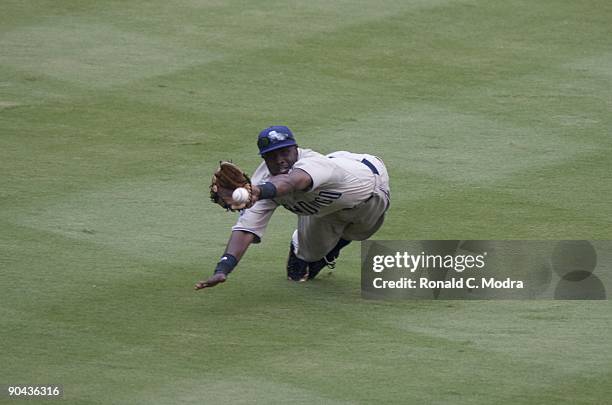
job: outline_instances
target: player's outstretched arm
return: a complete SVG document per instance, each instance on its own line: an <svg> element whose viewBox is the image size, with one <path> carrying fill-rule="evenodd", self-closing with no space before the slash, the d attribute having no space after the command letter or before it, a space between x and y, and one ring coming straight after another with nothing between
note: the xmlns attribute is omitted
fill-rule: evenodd
<svg viewBox="0 0 612 405"><path fill-rule="evenodd" d="M273 198L278 196L280 197L298 191L307 190L312 187L313 182L311 177L308 173L301 169L294 169L288 174L280 174L272 177L269 182L252 187L252 199L253 203L261 199Z"/></svg>
<svg viewBox="0 0 612 405"><path fill-rule="evenodd" d="M254 241L255 235L249 232L243 231L233 231L228 242L225 252L221 259L217 264L214 274L206 280L201 280L195 284L194 289L198 290L215 286L226 281L229 273L230 273L240 260L252 242Z"/></svg>

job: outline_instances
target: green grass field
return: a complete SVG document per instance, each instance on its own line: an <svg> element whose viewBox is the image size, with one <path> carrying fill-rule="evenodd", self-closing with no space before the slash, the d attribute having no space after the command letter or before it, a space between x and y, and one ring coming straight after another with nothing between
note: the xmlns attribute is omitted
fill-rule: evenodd
<svg viewBox="0 0 612 405"><path fill-rule="evenodd" d="M211 273L236 219L208 202L209 176L220 159L231 159L252 171L260 161L254 141L259 130L274 123L291 126L301 145L326 153L345 149L382 155L390 171L393 205L376 239L612 239L612 4L609 0L570 1L432 0L356 1L132 1L2 0L0 20L0 384L63 384L67 404L271 403L604 404L612 398L612 307L608 301L405 301L381 302L361 299L358 243L344 250L336 272L301 286L285 281L284 264L295 217L278 209L261 245L252 247L226 285L196 293L192 284Z"/></svg>

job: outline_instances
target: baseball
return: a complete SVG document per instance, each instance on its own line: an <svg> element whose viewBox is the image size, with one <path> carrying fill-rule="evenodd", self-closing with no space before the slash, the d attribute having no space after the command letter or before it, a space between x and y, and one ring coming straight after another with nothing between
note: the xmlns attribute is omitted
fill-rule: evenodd
<svg viewBox="0 0 612 405"><path fill-rule="evenodd" d="M249 198L249 192L246 188L240 187L234 190L232 194L232 199L237 203L242 204L248 202Z"/></svg>

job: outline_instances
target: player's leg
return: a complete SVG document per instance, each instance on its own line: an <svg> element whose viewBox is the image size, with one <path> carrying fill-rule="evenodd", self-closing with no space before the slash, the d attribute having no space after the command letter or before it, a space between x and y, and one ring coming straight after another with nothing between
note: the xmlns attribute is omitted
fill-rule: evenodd
<svg viewBox="0 0 612 405"><path fill-rule="evenodd" d="M321 259L334 248L340 239L345 226L335 215L332 215L320 218L312 216L302 216L298 217L298 230L294 232L292 240L296 249L296 255L300 258L308 262L313 262Z"/></svg>
<svg viewBox="0 0 612 405"><path fill-rule="evenodd" d="M331 217L322 218L318 218L310 216L300 216L298 220L298 228L294 233L292 239L287 266L287 270L288 278L295 281L303 281L314 278L318 273L327 263L325 259L330 252L338 251L348 243L348 241L341 242L340 240L344 225ZM337 252L330 261L337 257Z"/></svg>
<svg viewBox="0 0 612 405"><path fill-rule="evenodd" d="M352 242L351 241L343 238L340 238L340 239L336 245L331 251L327 253L324 259L327 265L329 265L333 268L334 265L335 267L335 260L339 257L340 253L340 250Z"/></svg>
<svg viewBox="0 0 612 405"><path fill-rule="evenodd" d="M369 154L368 158L370 163L375 167L379 174L376 177L376 182L374 196L363 204L351 210L344 210L339 212L335 217L344 227L341 237L334 248L327 253L325 257L317 262L309 263L310 277L314 277L320 270L326 266L333 268L335 267L335 261L339 256L341 249L346 246L353 240L364 240L370 237L381 227L384 220L384 214L388 208L390 195L389 188L389 179L385 164L378 158Z"/></svg>
<svg viewBox="0 0 612 405"><path fill-rule="evenodd" d="M292 241L290 245L289 253L287 261L287 267L286 267L288 279L295 281L306 281L308 278L308 263L307 261L296 256L296 244Z"/></svg>
<svg viewBox="0 0 612 405"><path fill-rule="evenodd" d="M390 195L388 174L383 162L372 155L372 161L380 174L375 177L377 181L373 197L361 205L350 210L344 210L323 218L319 218L311 216L300 216L298 220L298 229L293 235L287 269L289 278L298 281L314 278L324 267L335 265L334 261L339 255L341 249L349 244L351 240L365 240L372 236L383 225L385 213L389 206Z"/></svg>
<svg viewBox="0 0 612 405"><path fill-rule="evenodd" d="M386 198L375 194L367 203L348 212L343 215L350 214L354 215L354 220L349 221L342 234L342 238L352 240L362 241L368 239L378 231L384 222L387 203Z"/></svg>
<svg viewBox="0 0 612 405"><path fill-rule="evenodd" d="M330 269L334 269L336 264L336 260L339 256L341 249L351 243L351 240L340 238L335 247L330 250L323 258L317 261L308 263L308 279L312 279L316 277L323 268L327 267Z"/></svg>

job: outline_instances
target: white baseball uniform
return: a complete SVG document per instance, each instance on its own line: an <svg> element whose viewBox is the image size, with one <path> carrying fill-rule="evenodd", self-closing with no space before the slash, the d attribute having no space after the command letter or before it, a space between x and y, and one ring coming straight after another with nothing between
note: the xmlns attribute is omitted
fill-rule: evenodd
<svg viewBox="0 0 612 405"><path fill-rule="evenodd" d="M373 155L358 154L342 151L332 153L326 156L308 149L298 148L298 159L291 170L298 168L309 174L313 182L312 187L307 191L300 191L273 199L259 200L250 208L243 211L232 230L240 230L250 232L256 235L255 243L259 242L275 209L280 205L298 215L298 228L292 237L298 258L308 261L316 261L324 257L336 244L342 238L348 240L365 240L375 233L383 223L390 197L388 173L382 161ZM272 176L264 161L252 175L252 184L260 184L269 181Z"/></svg>

